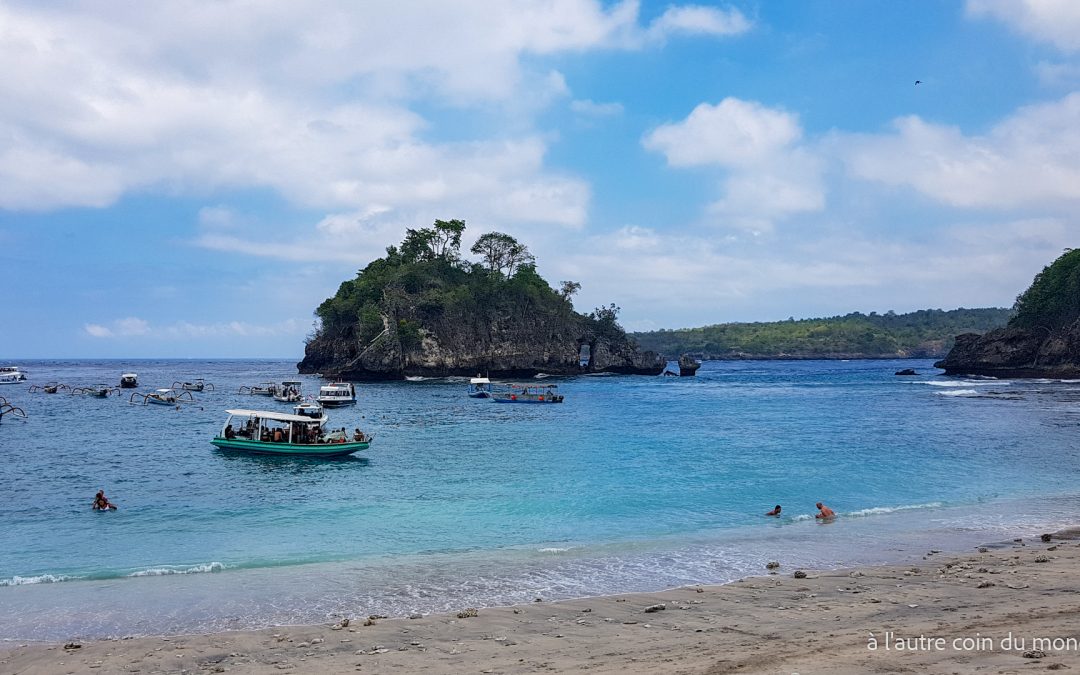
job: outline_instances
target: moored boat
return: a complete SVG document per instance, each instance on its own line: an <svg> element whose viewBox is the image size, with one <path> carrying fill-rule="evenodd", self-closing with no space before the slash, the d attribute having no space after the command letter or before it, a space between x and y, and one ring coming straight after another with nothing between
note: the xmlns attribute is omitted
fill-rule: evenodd
<svg viewBox="0 0 1080 675"><path fill-rule="evenodd" d="M240 409L226 410L229 416L219 435L210 440L215 447L225 450L259 454L312 457L332 457L348 455L369 448L372 439L358 430L350 437L343 429L329 432L324 428L326 417L313 418L307 415Z"/></svg>
<svg viewBox="0 0 1080 675"><path fill-rule="evenodd" d="M492 393L492 387L489 378L480 376L470 379L470 383L467 392L468 396L474 398L490 398Z"/></svg>
<svg viewBox="0 0 1080 675"><path fill-rule="evenodd" d="M177 381L172 384L173 388L176 389L189 391L202 392L209 388L210 392L215 390L213 383L207 382L202 378L198 378L191 382L183 382Z"/></svg>
<svg viewBox="0 0 1080 675"><path fill-rule="evenodd" d="M269 396L274 396L277 392L277 385L272 382L266 382L251 386L241 386L238 393L243 394Z"/></svg>
<svg viewBox="0 0 1080 675"><path fill-rule="evenodd" d="M538 386L511 385L504 391L492 392L491 399L499 403L532 403L536 404L553 403L562 403L564 398L557 390L557 385Z"/></svg>
<svg viewBox="0 0 1080 675"><path fill-rule="evenodd" d="M346 382L334 382L320 387L318 396L314 400L325 407L338 407L355 404L356 402L356 394L355 387L352 383Z"/></svg>
<svg viewBox="0 0 1080 675"><path fill-rule="evenodd" d="M22 371L16 366L2 366L0 369L0 384L16 384L27 380L26 373Z"/></svg>
<svg viewBox="0 0 1080 675"><path fill-rule="evenodd" d="M122 388L136 388L138 385L137 374L132 372L128 372L121 375L119 385Z"/></svg>
<svg viewBox="0 0 1080 675"><path fill-rule="evenodd" d="M177 392L177 390L169 388L162 388L147 394L141 394L135 391L129 398L129 403L134 403L134 398L141 396L143 399L142 404L173 405L178 405L181 403L195 403L194 398L190 391L185 391Z"/></svg>
<svg viewBox="0 0 1080 675"><path fill-rule="evenodd" d="M281 402L291 403L300 402L303 398L302 389L303 383L300 381L284 381L276 389L273 394L274 399Z"/></svg>

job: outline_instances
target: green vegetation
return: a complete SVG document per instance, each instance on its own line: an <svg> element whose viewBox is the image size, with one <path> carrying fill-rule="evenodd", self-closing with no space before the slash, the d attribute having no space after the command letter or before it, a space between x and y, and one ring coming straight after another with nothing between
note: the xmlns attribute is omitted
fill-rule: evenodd
<svg viewBox="0 0 1080 675"><path fill-rule="evenodd" d="M970 332L982 333L1005 325L1011 313L1008 309L922 310L905 314L853 313L838 317L755 323L729 323L689 329L664 330L632 334L642 348L657 351L671 358L686 353L709 359L754 358L850 358L935 357L945 354L951 346L955 335Z"/></svg>
<svg viewBox="0 0 1080 675"><path fill-rule="evenodd" d="M1009 322L1010 327L1027 329L1042 328L1056 330L1067 327L1080 318L1080 250L1067 249L1065 253L1043 269L1035 278L1031 286L1017 298L1015 306L1015 315Z"/></svg>
<svg viewBox="0 0 1080 675"><path fill-rule="evenodd" d="M559 325L589 323L606 334L616 332L625 335L615 322L617 307L601 308L586 317L575 313L570 299L581 284L565 280L557 292L536 272L535 260L526 247L510 235L495 232L482 235L470 250L483 258L479 263L461 258L460 244L466 223L460 220L436 220L431 228L408 229L401 245L388 247L385 257L372 261L351 280L342 283L334 297L326 299L315 311L321 322L308 343L325 338L347 338L355 344L365 345L386 332L395 335L405 351L420 349L426 331L460 343L466 333L474 336L523 326L525 322Z"/></svg>

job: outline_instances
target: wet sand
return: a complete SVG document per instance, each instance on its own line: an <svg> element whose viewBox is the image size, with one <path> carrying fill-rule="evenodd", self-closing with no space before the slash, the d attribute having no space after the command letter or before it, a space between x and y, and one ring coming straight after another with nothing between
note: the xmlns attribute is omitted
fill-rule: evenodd
<svg viewBox="0 0 1080 675"><path fill-rule="evenodd" d="M0 673L38 674L93 673L420 673L760 673L1029 672L1080 668L1080 546L1073 532L1062 532L1049 541L1027 540L955 556L930 551L916 564L805 572L805 579L781 563L775 573L722 586L684 587L667 591L531 604L411 618L349 617L348 624L286 627L247 632L99 641L75 644L33 644L0 646Z"/></svg>

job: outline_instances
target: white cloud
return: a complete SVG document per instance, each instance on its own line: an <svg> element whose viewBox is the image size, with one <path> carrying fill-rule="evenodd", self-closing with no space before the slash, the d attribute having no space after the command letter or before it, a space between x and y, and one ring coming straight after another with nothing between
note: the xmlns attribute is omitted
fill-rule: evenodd
<svg viewBox="0 0 1080 675"><path fill-rule="evenodd" d="M985 135L967 136L958 128L933 124L915 116L896 119L893 133L880 135L840 135L835 140L837 153L844 158L853 176L890 185L910 187L933 199L952 206L973 208L1056 207L1075 204L1080 198L1080 92L1056 101L1024 107L996 125Z"/></svg>
<svg viewBox="0 0 1080 675"><path fill-rule="evenodd" d="M570 104L570 109L574 112L591 117L609 117L621 115L624 109L622 104L617 102L598 103L588 99L573 100Z"/></svg>
<svg viewBox="0 0 1080 675"><path fill-rule="evenodd" d="M647 32L651 39L663 39L672 35L681 33L707 35L736 35L749 31L753 24L737 9L731 8L726 11L711 7L690 5L669 7L664 14L651 23Z"/></svg>
<svg viewBox="0 0 1080 675"><path fill-rule="evenodd" d="M696 167L713 166L729 170L721 183L721 197L709 205L708 210L718 224L756 232L770 231L775 221L797 213L822 210L825 204L824 186L821 176L825 164L814 152L800 144L803 134L796 115L758 103L728 97L715 106L704 102L697 106L684 121L660 126L642 138L644 147L664 154L671 167Z"/></svg>
<svg viewBox="0 0 1080 675"><path fill-rule="evenodd" d="M1001 21L1017 31L1037 40L1050 43L1065 51L1080 51L1080 4L1072 0L968 0L966 8L969 15L976 17L991 17Z"/></svg>
<svg viewBox="0 0 1080 675"><path fill-rule="evenodd" d="M84 324L84 330L88 335L98 338L121 338L147 336L157 339L172 340L213 337L261 337L283 335L302 335L307 327L298 319L289 319L272 324L261 325L238 321L234 321L211 324L204 324L181 321L166 325L153 326L147 321L135 317L111 321L108 325L92 323Z"/></svg>

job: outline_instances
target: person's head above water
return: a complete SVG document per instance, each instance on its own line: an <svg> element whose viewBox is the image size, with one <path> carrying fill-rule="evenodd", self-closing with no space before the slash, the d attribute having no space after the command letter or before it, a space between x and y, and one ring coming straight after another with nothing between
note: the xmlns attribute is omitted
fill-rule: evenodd
<svg viewBox="0 0 1080 675"><path fill-rule="evenodd" d="M777 512L780 512L782 507L778 504L779 505L776 505L774 510Z"/></svg>
<svg viewBox="0 0 1080 675"><path fill-rule="evenodd" d="M822 502L817 502L816 504L816 508L821 509L823 505Z"/></svg>

